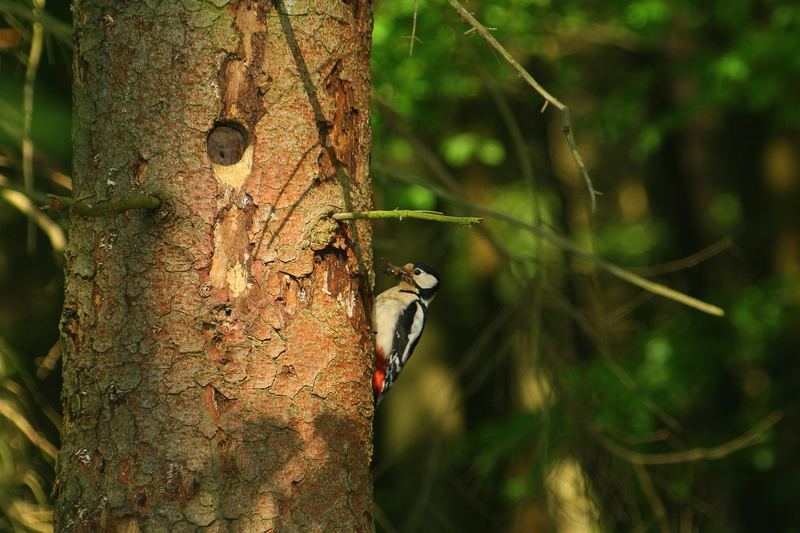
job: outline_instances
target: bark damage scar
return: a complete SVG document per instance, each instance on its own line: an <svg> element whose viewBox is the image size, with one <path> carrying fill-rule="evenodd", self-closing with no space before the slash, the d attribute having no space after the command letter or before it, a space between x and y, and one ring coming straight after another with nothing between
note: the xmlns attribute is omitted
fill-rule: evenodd
<svg viewBox="0 0 800 533"><path fill-rule="evenodd" d="M221 71L222 84L225 88L221 116L226 119L238 119L245 123L251 132L255 130L255 126L267 111L261 97L269 90L271 78L264 68L264 50L267 42L265 21L268 2L260 4L256 2L245 0L235 4L234 28L241 37L236 54L230 56L224 61Z"/></svg>
<svg viewBox="0 0 800 533"><path fill-rule="evenodd" d="M345 164L352 176L355 170L355 157L356 151L353 144L357 138L353 131L358 114L358 110L354 107L354 98L351 88L351 82L342 77L343 66L341 60L336 60L323 84L325 91L333 101L335 109L332 123L328 126L329 130L326 133L326 140L333 148L337 160ZM328 164L321 162L320 166L324 168Z"/></svg>
<svg viewBox="0 0 800 533"><path fill-rule="evenodd" d="M333 298L342 309L357 329L362 322L361 309L357 304L357 300L361 286L357 274L351 269L351 265L356 265L356 259L351 246L348 245L348 238L346 234L338 232L326 247L315 251L314 256L315 274L319 273L321 280L321 292Z"/></svg>
<svg viewBox="0 0 800 533"><path fill-rule="evenodd" d="M79 313L76 306L65 304L62 314L61 323L61 328L62 334L66 340L72 344L71 348L67 353L74 354L79 354L83 347L83 333L84 329L80 322Z"/></svg>
<svg viewBox="0 0 800 533"><path fill-rule="evenodd" d="M249 267L251 260L249 232L253 223L255 208L254 204L250 204L243 209L234 205L220 211L218 219L214 226L214 247L208 279L221 301L225 301L226 291L231 297L236 298L246 293L250 289L249 276Z"/></svg>
<svg viewBox="0 0 800 533"><path fill-rule="evenodd" d="M135 151L130 166L131 173L133 178L133 183L137 186L142 186L146 179L148 162L140 152Z"/></svg>

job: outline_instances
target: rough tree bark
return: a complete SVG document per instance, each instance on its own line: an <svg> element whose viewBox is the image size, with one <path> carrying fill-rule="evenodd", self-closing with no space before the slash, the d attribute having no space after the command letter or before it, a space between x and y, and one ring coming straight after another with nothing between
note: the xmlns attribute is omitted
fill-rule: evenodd
<svg viewBox="0 0 800 533"><path fill-rule="evenodd" d="M368 320L371 277L370 232L367 223L336 222L328 216L334 210L362 210L370 208L369 151L369 54L372 23L371 2L362 0L123 2L80 0L74 3L74 196L96 202L136 192L155 193L165 204L156 214L140 210L99 218L72 215L63 318L64 423L57 472L57 531L322 531L372 531L369 461L372 441L370 375L372 344Z"/></svg>

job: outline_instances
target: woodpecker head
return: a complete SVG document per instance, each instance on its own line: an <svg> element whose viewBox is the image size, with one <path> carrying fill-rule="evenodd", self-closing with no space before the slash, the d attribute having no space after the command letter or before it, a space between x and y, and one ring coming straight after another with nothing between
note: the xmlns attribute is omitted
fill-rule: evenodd
<svg viewBox="0 0 800 533"><path fill-rule="evenodd" d="M431 300L439 287L439 278L437 273L429 266L423 263L409 263L401 267L387 265L386 272L395 276L416 288L421 297L426 300Z"/></svg>

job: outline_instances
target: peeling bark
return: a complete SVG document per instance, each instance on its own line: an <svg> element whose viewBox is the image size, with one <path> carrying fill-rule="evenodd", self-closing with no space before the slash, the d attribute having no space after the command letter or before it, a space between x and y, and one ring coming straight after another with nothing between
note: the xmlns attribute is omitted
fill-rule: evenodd
<svg viewBox="0 0 800 533"><path fill-rule="evenodd" d="M57 471L55 524L57 531L371 531L371 335L368 321L372 263L368 222L338 223L328 217L333 210L369 210L369 51L372 22L370 2L319 1L109 2L75 1L74 196L109 198L133 192L156 194L165 202L158 214L132 211L96 220L73 215L66 267L66 294L61 326L64 345L64 424Z"/></svg>

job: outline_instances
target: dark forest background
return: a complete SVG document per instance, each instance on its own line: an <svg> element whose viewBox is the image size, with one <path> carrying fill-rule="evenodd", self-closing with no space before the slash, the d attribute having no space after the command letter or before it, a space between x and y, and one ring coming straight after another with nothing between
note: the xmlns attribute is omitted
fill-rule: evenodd
<svg viewBox="0 0 800 533"><path fill-rule="evenodd" d="M800 532L800 165L800 3L787 1L613 0L472 0L465 5L542 85L570 107L578 147L600 195L593 213L589 193L564 140L560 113L527 86L507 62L461 20L446 1L383 0L376 3L373 54L373 173L376 208L429 209L487 216L478 229L410 220L375 223L375 256L379 262L425 261L440 271L443 286L416 354L378 413L375 426L375 515L379 530L388 532L559 531ZM71 96L70 12L66 2L0 0L0 531L49 531L54 448L58 445L60 375L58 325L63 286L61 268L66 219L19 194L28 173L37 191L69 195ZM725 309L725 317L711 316L637 288L503 216L564 235L586 252ZM187 10L203 9L203 1L185 1ZM26 171L26 138L33 151ZM390 281L379 275L379 291Z"/></svg>

